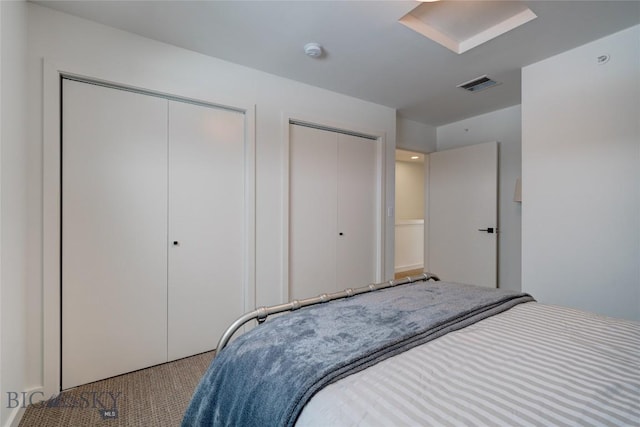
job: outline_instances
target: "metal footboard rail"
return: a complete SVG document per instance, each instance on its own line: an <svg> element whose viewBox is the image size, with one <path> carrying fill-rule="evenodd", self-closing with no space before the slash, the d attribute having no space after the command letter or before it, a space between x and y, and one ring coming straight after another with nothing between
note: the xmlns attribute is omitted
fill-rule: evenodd
<svg viewBox="0 0 640 427"><path fill-rule="evenodd" d="M264 322L269 315L295 310L304 307L350 297L356 295L401 285L422 281L432 280L437 281L441 280L436 275L426 272L420 275L410 276L400 279L383 282L375 284L371 284L357 288L349 288L339 292L322 294L318 296L310 298L298 300L294 300L288 303L265 307L261 307L254 310L243 315L233 322L225 331L220 339L216 348L216 355L225 347L238 329L248 322L255 319L260 324Z"/></svg>

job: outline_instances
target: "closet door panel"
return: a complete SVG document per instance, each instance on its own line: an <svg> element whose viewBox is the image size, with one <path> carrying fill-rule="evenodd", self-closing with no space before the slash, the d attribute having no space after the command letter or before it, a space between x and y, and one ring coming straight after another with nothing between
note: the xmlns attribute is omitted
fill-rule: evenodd
<svg viewBox="0 0 640 427"><path fill-rule="evenodd" d="M244 114L237 112L192 104L169 101L169 278L168 335L169 361L213 349L225 328L244 312L244 254L247 238L245 231L245 175Z"/></svg>
<svg viewBox="0 0 640 427"><path fill-rule="evenodd" d="M290 186L289 275L290 299L301 299L339 290L336 284L337 197L338 178L337 169L337 133L296 125L290 125Z"/></svg>
<svg viewBox="0 0 640 427"><path fill-rule="evenodd" d="M63 87L62 130L62 385L63 389L131 371L166 361L166 330L167 194L167 136L166 127L167 101L159 98L64 79Z"/></svg>
<svg viewBox="0 0 640 427"><path fill-rule="evenodd" d="M338 134L338 205L337 280L339 289L361 286L376 281L377 234L376 229L378 215L377 190L377 167L376 142L365 138L343 134Z"/></svg>

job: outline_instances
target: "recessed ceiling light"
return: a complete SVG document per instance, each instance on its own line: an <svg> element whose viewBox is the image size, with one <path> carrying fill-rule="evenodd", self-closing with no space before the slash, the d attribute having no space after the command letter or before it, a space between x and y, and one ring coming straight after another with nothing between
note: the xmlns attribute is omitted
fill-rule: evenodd
<svg viewBox="0 0 640 427"><path fill-rule="evenodd" d="M419 159L419 156L411 156L410 158L413 160L415 160Z"/></svg>

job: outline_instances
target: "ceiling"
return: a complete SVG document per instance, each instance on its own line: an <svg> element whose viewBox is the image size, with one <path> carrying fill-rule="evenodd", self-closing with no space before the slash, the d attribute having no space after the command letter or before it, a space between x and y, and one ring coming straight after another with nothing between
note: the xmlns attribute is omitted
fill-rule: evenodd
<svg viewBox="0 0 640 427"><path fill-rule="evenodd" d="M284 77L394 108L405 118L437 126L520 103L520 69L524 66L640 23L640 0L622 1L522 1L538 16L535 20L459 55L397 22L419 4L415 1L92 1L40 1L36 3L153 39ZM502 84L476 93L468 93L455 86L485 74ZM322 58L314 59L304 55L303 46L310 41L320 43L326 51Z"/></svg>

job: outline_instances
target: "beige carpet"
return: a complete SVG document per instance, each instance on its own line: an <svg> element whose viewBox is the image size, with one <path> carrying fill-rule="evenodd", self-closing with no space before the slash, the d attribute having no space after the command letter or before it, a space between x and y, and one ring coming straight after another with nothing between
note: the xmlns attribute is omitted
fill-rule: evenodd
<svg viewBox="0 0 640 427"><path fill-rule="evenodd" d="M179 426L184 412L195 388L214 356L214 351L202 354L74 388L59 395L58 407L46 405L52 401L36 404L28 407L19 425L21 427L45 427L136 426L151 426L156 427ZM111 409L117 409L117 413Z"/></svg>

